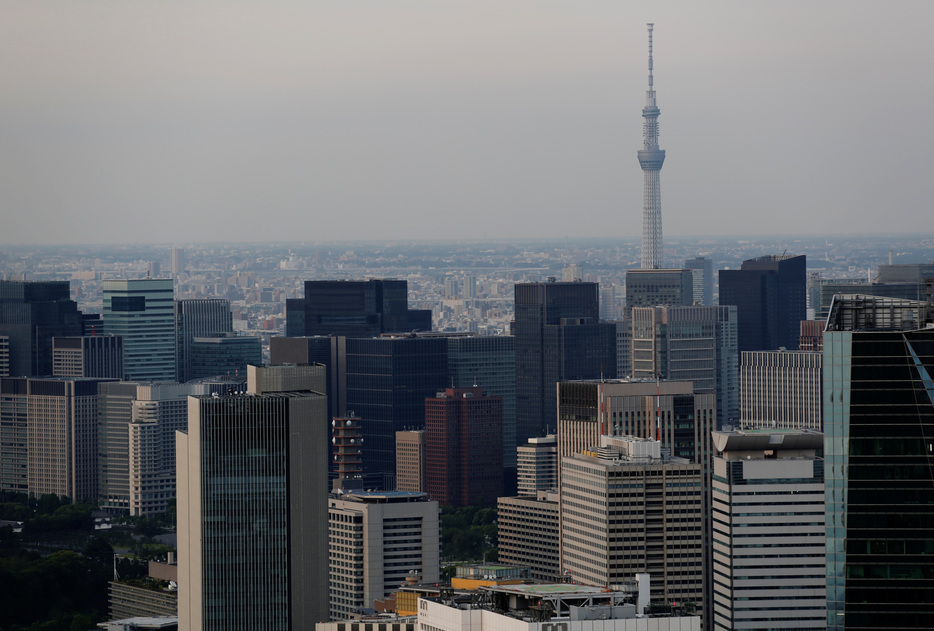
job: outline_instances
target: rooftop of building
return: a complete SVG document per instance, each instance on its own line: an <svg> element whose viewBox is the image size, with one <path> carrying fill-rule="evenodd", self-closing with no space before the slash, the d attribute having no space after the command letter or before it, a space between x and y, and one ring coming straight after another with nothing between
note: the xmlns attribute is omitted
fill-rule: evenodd
<svg viewBox="0 0 934 631"><path fill-rule="evenodd" d="M397 503L419 501L429 501L429 497L426 493L410 491L392 491L369 490L365 491L356 491L346 492L332 497L332 499L339 499L347 501L354 501L364 503Z"/></svg>

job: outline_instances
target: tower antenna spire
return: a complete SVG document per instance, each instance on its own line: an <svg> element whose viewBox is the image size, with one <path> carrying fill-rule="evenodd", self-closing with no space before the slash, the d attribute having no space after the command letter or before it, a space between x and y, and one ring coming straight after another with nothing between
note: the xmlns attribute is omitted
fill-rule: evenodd
<svg viewBox="0 0 934 631"><path fill-rule="evenodd" d="M662 236L660 190L660 173L665 157L664 150L659 149L658 140L659 133L658 118L660 112L657 106L654 85L653 37L654 23L647 23L648 35L648 89L646 93L646 104L643 110L643 127L644 145L642 150L638 151L638 158L644 174L641 268L646 269L658 269L662 267Z"/></svg>

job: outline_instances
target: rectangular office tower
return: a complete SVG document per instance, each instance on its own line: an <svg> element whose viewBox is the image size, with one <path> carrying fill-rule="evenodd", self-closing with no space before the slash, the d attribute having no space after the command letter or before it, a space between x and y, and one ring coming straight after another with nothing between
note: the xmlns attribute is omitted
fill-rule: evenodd
<svg viewBox="0 0 934 631"><path fill-rule="evenodd" d="M739 417L739 392L737 338L737 312L734 306L696 306L635 307L632 311L632 374L633 378L652 379L656 378L693 382L695 393L716 393L717 405L717 428L736 423Z"/></svg>
<svg viewBox="0 0 934 631"><path fill-rule="evenodd" d="M52 341L55 336L78 336L82 334L81 315L77 308L77 303L70 298L70 290L68 281L10 281L0 280L0 336L7 337L7 363L6 376L20 377L49 376L53 375L52 360Z"/></svg>
<svg viewBox="0 0 934 631"><path fill-rule="evenodd" d="M328 620L327 448L330 424L326 415L323 368L312 366L250 367L247 392L190 398L188 432L177 432L179 627L190 631L240 629L271 630L313 629L316 622Z"/></svg>
<svg viewBox="0 0 934 631"><path fill-rule="evenodd" d="M330 335L352 337L371 337L390 332L431 331L431 310L408 310L407 280L385 279L371 279L363 281L333 280L319 280L305 281L305 296L303 300L294 299L287 301L287 331L290 336ZM304 327L302 332L288 321L296 318L303 321Z"/></svg>
<svg viewBox="0 0 934 631"><path fill-rule="evenodd" d="M934 617L934 487L931 473L934 466L934 332L929 304L908 300L866 296L838 296L834 299L824 336L824 413L826 476L827 590L827 621L830 631L849 629L907 629L930 628Z"/></svg>
<svg viewBox="0 0 934 631"><path fill-rule="evenodd" d="M806 303L806 256L770 255L744 261L740 270L720 270L719 275L719 304L738 306L738 351L776 350L781 347L797 351L801 320L807 320Z"/></svg>
<svg viewBox="0 0 934 631"><path fill-rule="evenodd" d="M823 446L823 434L810 430L755 430L713 433L718 456L714 459L713 504L713 628L723 631L786 628L816 631L826 629L826 561L824 531L824 461L816 455Z"/></svg>
<svg viewBox="0 0 934 631"><path fill-rule="evenodd" d="M209 375L192 376L192 346L194 338L203 337L212 337L232 333L232 315L228 299L189 299L175 301L175 317L177 348L177 381L182 382ZM212 376L223 372L212 372Z"/></svg>
<svg viewBox="0 0 934 631"><path fill-rule="evenodd" d="M449 385L447 366L447 346L445 338L401 336L388 337L338 340L345 342L346 378L346 413L361 419L363 439L363 467L367 488L391 489L395 487L396 454L395 439L397 431L424 428L425 412L425 401Z"/></svg>
<svg viewBox="0 0 934 631"><path fill-rule="evenodd" d="M811 429L822 432L822 353L811 351L748 351L742 353L740 372L740 427L747 429Z"/></svg>
<svg viewBox="0 0 934 631"><path fill-rule="evenodd" d="M714 283L713 270L713 261L705 257L697 257L685 260L683 268L692 270L693 276L693 293L694 303L708 306L713 304L713 287Z"/></svg>
<svg viewBox="0 0 934 631"><path fill-rule="evenodd" d="M174 302L174 281L170 279L148 279L133 280L104 279L103 284L103 321L105 334L122 336L124 347L124 369L126 379L137 381L174 381L176 377L176 356Z"/></svg>
<svg viewBox="0 0 934 631"><path fill-rule="evenodd" d="M519 283L515 285L515 320L511 331L515 337L516 362L516 442L522 444L530 438L545 435L556 423L556 405L555 390L557 382L571 379L599 378L602 374L610 378L616 377L616 324L599 322L599 288L595 282L550 282L541 283Z"/></svg>
<svg viewBox="0 0 934 631"><path fill-rule="evenodd" d="M0 489L38 495L57 494L78 502L93 502L97 499L98 473L97 433L98 411L98 387L102 380L77 378L5 378L0 381Z"/></svg>
<svg viewBox="0 0 934 631"><path fill-rule="evenodd" d="M330 586L330 615L332 620L345 620L355 611L374 607L374 601L393 594L408 577L417 576L419 582L434 583L440 580L439 545L440 534L439 505L423 493L389 491L385 492L353 492L329 497L328 525L330 536L329 566ZM327 586L327 574L324 579Z"/></svg>
<svg viewBox="0 0 934 631"><path fill-rule="evenodd" d="M637 573L650 573L652 602L667 605L693 602L699 615L703 614L704 592L703 490L701 466L680 458L663 459L658 441L627 437L601 436L599 443L578 454L563 458L560 495L561 531L561 567L575 582L606 587L633 580Z"/></svg>
<svg viewBox="0 0 934 631"><path fill-rule="evenodd" d="M425 401L425 424L426 482L428 495L441 504L458 507L482 504L492 505L503 493L502 436L502 398L484 394L482 388L447 388Z"/></svg>

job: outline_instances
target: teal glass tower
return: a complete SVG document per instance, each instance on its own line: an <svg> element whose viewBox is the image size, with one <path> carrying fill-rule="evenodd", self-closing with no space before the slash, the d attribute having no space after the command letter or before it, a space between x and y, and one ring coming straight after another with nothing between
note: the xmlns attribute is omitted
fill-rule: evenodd
<svg viewBox="0 0 934 631"><path fill-rule="evenodd" d="M827 602L828 630L930 628L934 615L934 400L934 334L926 304L915 301L867 296L836 296L824 335L824 405L826 488Z"/></svg>
<svg viewBox="0 0 934 631"><path fill-rule="evenodd" d="M124 280L111 279L103 281L103 321L105 334L122 336L124 347L123 365L126 379L137 381L176 381L176 365L174 283L172 279L148 279Z"/></svg>

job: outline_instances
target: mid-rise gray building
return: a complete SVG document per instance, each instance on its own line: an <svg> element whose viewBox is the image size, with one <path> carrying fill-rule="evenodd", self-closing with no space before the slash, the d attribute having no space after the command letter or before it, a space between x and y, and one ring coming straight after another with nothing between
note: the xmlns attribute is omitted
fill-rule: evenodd
<svg viewBox="0 0 934 631"><path fill-rule="evenodd" d="M526 444L517 448L517 477L518 495L523 496L535 496L538 491L554 490L558 488L558 460L557 439L556 435L552 434L547 436L530 438Z"/></svg>
<svg viewBox="0 0 934 631"><path fill-rule="evenodd" d="M330 542L330 615L332 620L346 619L353 611L373 607L375 600L392 595L413 571L422 582L437 582L440 578L439 541L440 537L439 505L423 493L388 491L384 492L352 492L341 495L332 495L328 501Z"/></svg>
<svg viewBox="0 0 934 631"><path fill-rule="evenodd" d="M704 581L703 474L700 466L681 458L663 458L659 441L627 437L600 436L600 443L561 460L560 519L561 570L569 573L571 580L588 585L611 586L633 580L638 573L650 573L652 602L662 604L693 602L699 615L703 615L705 596Z"/></svg>
<svg viewBox="0 0 934 631"><path fill-rule="evenodd" d="M535 494L498 498L497 506L498 559L501 563L529 567L533 579L554 584L563 581L559 561L560 554L559 535L559 507L557 490L547 491L539 491Z"/></svg>

